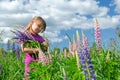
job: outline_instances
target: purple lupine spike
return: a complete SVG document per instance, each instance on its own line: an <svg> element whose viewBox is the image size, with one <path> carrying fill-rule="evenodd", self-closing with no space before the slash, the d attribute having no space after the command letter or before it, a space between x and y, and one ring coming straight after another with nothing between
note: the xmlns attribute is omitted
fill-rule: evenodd
<svg viewBox="0 0 120 80"><path fill-rule="evenodd" d="M17 46L16 53L16 57L19 58L20 58L20 51L19 46Z"/></svg>
<svg viewBox="0 0 120 80"><path fill-rule="evenodd" d="M12 30L10 31L16 35L20 35L18 33Z"/></svg>
<svg viewBox="0 0 120 80"><path fill-rule="evenodd" d="M88 49L83 47L82 51L79 51L79 55L81 66L82 64L82 69L84 73L85 77L86 80L96 80L96 77L94 73L94 68L93 68L90 56Z"/></svg>
<svg viewBox="0 0 120 80"><path fill-rule="evenodd" d="M16 40L16 42L20 43L27 42L29 40L33 40L33 39L30 35L30 34L23 32L22 32L18 30L14 31L12 31L15 35L16 36L12 38L15 40ZM28 37L28 35L29 35L29 36Z"/></svg>
<svg viewBox="0 0 120 80"><path fill-rule="evenodd" d="M91 80L96 80L96 76L94 74L91 76Z"/></svg>
<svg viewBox="0 0 120 80"><path fill-rule="evenodd" d="M18 30L14 31L11 30L11 33L12 31L15 35L16 36L12 38L14 39L21 38L26 38L26 34L25 36L24 33Z"/></svg>
<svg viewBox="0 0 120 80"><path fill-rule="evenodd" d="M88 74L87 70L86 61L84 60L86 60L83 53L81 52L79 52L80 64L81 62L83 72L86 78L88 78Z"/></svg>
<svg viewBox="0 0 120 80"><path fill-rule="evenodd" d="M7 45L7 49L9 52L10 48L10 40L8 40Z"/></svg>
<svg viewBox="0 0 120 80"><path fill-rule="evenodd" d="M94 72L94 68L93 68L91 60L90 55L88 51L88 49L84 48L83 51L84 49L86 60L87 58L87 62L86 62L88 66L87 66L89 70L91 77L89 78L93 80L96 80L96 77L94 76L94 79L92 77L94 74L95 76Z"/></svg>
<svg viewBox="0 0 120 80"><path fill-rule="evenodd" d="M32 40L35 40L31 34L26 30L25 29L24 33L26 36L27 37Z"/></svg>
<svg viewBox="0 0 120 80"><path fill-rule="evenodd" d="M24 33L26 32L22 32L18 30L16 30L19 34L20 36L18 37L30 38Z"/></svg>
<svg viewBox="0 0 120 80"><path fill-rule="evenodd" d="M12 48L13 53L15 50L15 43L13 41Z"/></svg>

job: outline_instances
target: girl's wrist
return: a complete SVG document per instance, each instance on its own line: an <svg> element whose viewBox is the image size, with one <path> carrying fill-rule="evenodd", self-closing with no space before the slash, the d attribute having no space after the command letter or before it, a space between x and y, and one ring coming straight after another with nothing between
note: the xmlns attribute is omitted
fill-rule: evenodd
<svg viewBox="0 0 120 80"><path fill-rule="evenodd" d="M38 50L40 49L37 48L33 49L34 54L35 53L40 51Z"/></svg>

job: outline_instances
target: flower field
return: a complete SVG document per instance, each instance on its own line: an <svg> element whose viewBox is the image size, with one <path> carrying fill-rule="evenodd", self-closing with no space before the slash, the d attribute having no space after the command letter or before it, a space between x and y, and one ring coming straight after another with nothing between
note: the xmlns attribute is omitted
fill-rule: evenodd
<svg viewBox="0 0 120 80"><path fill-rule="evenodd" d="M49 53L52 57L52 62L48 64L44 65L42 65L42 63L35 62L30 64L31 71L29 74L29 80L120 80L120 35L120 31L117 31L117 34L118 40L111 39L109 45L109 46L104 49L102 43L100 35L100 28L98 24L97 22L95 30L95 43L92 44L92 46L89 46L88 40L86 35L82 32L82 41L80 38L79 33L80 32L76 31L76 39L74 36L72 41L71 39L69 42L69 48L67 48L65 47L61 52L59 48L60 47L55 47L54 49L49 51ZM0 51L0 80L24 80L24 60L25 54L20 50L18 46L17 47L13 46L15 44L12 44L12 49L9 49L10 45L9 43L7 51L4 51L4 48L1 48ZM35 69L32 71L33 67Z"/></svg>
<svg viewBox="0 0 120 80"><path fill-rule="evenodd" d="M59 48L55 48L55 50L51 52L53 59L52 63L48 65L44 66L40 65L42 64L35 63L31 63L30 67L32 68L32 67L36 68L36 70L30 73L31 78L29 79L32 80L85 80L85 75L83 73L83 69L80 63L79 69L78 67L76 59L76 57L67 57L69 58L64 57L62 53L59 52ZM120 78L119 73L120 75L120 55L116 55L116 54L120 54L120 51L119 53L115 51L113 51L101 49L99 52L95 50L94 46L90 48L90 55L91 59L94 69L96 77L96 80L119 80ZM23 80L24 76L24 53L20 53L21 58L17 58L15 53L6 52L5 56L4 57L1 53L0 56L0 65L2 65L2 71L0 75L0 80Z"/></svg>

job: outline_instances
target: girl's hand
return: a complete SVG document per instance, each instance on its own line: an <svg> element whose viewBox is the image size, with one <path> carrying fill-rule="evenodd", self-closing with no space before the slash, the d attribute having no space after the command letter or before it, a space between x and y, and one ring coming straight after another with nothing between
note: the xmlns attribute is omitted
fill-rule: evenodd
<svg viewBox="0 0 120 80"><path fill-rule="evenodd" d="M43 41L44 46L48 47L49 46L49 42L47 38L46 38L44 42Z"/></svg>
<svg viewBox="0 0 120 80"><path fill-rule="evenodd" d="M38 52L42 50L39 48L35 48L35 52Z"/></svg>

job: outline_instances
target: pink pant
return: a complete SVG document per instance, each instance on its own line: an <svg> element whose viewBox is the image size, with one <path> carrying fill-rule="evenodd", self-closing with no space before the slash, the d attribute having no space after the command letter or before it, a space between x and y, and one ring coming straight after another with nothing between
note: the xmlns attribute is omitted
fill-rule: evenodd
<svg viewBox="0 0 120 80"><path fill-rule="evenodd" d="M26 53L25 62L25 74L28 74L30 71L29 65L31 62L35 62L36 60L28 53Z"/></svg>

